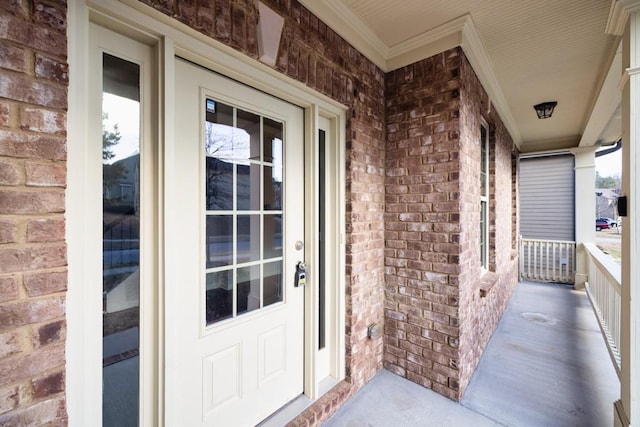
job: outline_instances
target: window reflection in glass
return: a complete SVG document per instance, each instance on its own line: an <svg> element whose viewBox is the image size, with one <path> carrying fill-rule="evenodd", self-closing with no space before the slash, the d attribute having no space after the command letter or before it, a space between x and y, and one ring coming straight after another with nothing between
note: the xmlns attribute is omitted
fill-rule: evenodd
<svg viewBox="0 0 640 427"><path fill-rule="evenodd" d="M277 262L272 262L264 264L264 283L263 296L264 306L266 306L283 301L283 284L282 261Z"/></svg>
<svg viewBox="0 0 640 427"><path fill-rule="evenodd" d="M264 259L279 257L283 256L282 255L282 215L272 215L264 214Z"/></svg>
<svg viewBox="0 0 640 427"><path fill-rule="evenodd" d="M206 264L207 268L211 268L220 266L224 266L232 264L233 250L233 217L230 215L220 215L216 216L207 216L206 223Z"/></svg>
<svg viewBox="0 0 640 427"><path fill-rule="evenodd" d="M137 426L139 415L139 341L140 245L140 66L108 54L103 54L102 141L103 179L103 323L103 426Z"/></svg>
<svg viewBox="0 0 640 427"><path fill-rule="evenodd" d="M246 157L242 157L243 160L260 160L260 116L253 113L241 110L237 110L237 128L243 131L249 137L244 141L249 147L244 147L243 154L246 154Z"/></svg>
<svg viewBox="0 0 640 427"><path fill-rule="evenodd" d="M260 209L260 172L261 168L260 164L241 165L237 164L237 210L251 210L255 211Z"/></svg>
<svg viewBox="0 0 640 427"><path fill-rule="evenodd" d="M238 215L237 220L237 263L243 263L260 260L260 215Z"/></svg>
<svg viewBox="0 0 640 427"><path fill-rule="evenodd" d="M283 210L283 132L284 124L252 112L231 106L208 97L204 106L206 118L204 125L206 237L206 325L254 311L268 305L283 301L282 255Z"/></svg>
<svg viewBox="0 0 640 427"><path fill-rule="evenodd" d="M233 292L233 270L225 270L206 274L206 320L207 324L226 319L232 316Z"/></svg>
<svg viewBox="0 0 640 427"><path fill-rule="evenodd" d="M237 273L237 313L240 314L246 313L260 308L260 265L250 266L251 267L238 268Z"/></svg>

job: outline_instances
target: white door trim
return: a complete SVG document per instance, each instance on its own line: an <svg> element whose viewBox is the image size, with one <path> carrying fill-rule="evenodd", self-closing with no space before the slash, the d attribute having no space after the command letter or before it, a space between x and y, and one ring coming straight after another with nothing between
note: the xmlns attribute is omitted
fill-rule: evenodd
<svg viewBox="0 0 640 427"><path fill-rule="evenodd" d="M333 304L334 330L330 336L335 350L332 359L332 374L338 382L344 378L345 366L344 330L345 326L345 138L346 107L306 86L200 33L136 0L86 0L86 2L70 2L68 11L70 84L69 93L68 138L67 235L69 269L67 301L67 404L70 423L74 425L95 424L101 401L100 373L101 367L99 350L88 346L96 332L96 323L87 321L96 315L89 310L97 298L84 286L93 271L100 265L86 248L85 232L94 226L94 221L86 215L85 207L87 196L93 194L93 184L87 180L86 141L91 129L87 121L87 112L91 106L87 93L89 86L89 21L96 22L135 40L148 44L155 49L159 73L158 94L159 107L158 146L159 169L158 194L163 194L163 182L171 180L176 171L166 170L162 159L171 157L172 142L168 141L174 134L174 78L173 57L178 55L239 81L305 108L306 145L309 149L317 143L318 115L330 120L335 143L336 183L331 192L334 196L333 230L336 240L330 280L335 288ZM164 378L160 367L164 366L164 334L169 332L160 321L155 330L154 347L158 349L155 361L155 376L149 380L153 390L142 391L151 393L151 405L147 410L153 416L143 423L164 425ZM315 377L312 364L305 364L305 395L313 399L319 397L319 379ZM163 294L164 271L159 270L159 292L153 297L158 317L163 319L163 306L172 296ZM305 313L305 334L315 335L317 309L307 306ZM171 242L166 242L159 235L157 261L160 266L170 254ZM160 213L159 224L171 223L171 218ZM172 201L159 197L158 204L164 207ZM307 351L313 352L314 347L307 343ZM306 298L306 305L313 302Z"/></svg>

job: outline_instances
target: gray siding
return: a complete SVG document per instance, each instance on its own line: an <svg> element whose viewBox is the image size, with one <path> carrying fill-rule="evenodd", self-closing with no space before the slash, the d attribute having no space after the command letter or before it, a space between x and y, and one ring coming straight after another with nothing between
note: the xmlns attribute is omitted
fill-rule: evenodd
<svg viewBox="0 0 640 427"><path fill-rule="evenodd" d="M573 241L575 237L575 188L574 155L558 155L545 157L523 158L520 162L520 203L521 233L523 238L534 239L561 240Z"/></svg>

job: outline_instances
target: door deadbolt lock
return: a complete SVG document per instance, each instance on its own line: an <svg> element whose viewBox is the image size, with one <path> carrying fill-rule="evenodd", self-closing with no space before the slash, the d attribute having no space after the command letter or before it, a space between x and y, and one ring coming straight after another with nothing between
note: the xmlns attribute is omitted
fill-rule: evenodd
<svg viewBox="0 0 640 427"><path fill-rule="evenodd" d="M304 286L306 283L306 266L303 262L299 261L296 265L296 270L295 275L294 286L297 287Z"/></svg>

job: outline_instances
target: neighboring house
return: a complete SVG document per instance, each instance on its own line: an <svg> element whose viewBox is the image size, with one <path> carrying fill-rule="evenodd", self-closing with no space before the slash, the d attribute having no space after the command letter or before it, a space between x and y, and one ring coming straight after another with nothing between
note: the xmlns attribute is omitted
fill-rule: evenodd
<svg viewBox="0 0 640 427"><path fill-rule="evenodd" d="M295 424L318 426L383 367L456 401L461 398L518 280L519 191L517 159L525 143L504 95L471 16L453 11L433 32L381 50L384 60L370 51L376 45L326 2L287 0L188 1L146 0L30 1L1 2L0 24L0 425L120 425L138 419L144 426L255 425L293 401ZM139 124L136 155L128 160L126 179L107 181L102 161L102 121L107 93L135 106L128 115ZM599 54L609 59L621 37L598 33ZM599 28L608 20L607 4L591 6ZM583 68L592 87L607 72ZM215 144L243 139L222 154ZM315 6L325 11L321 20L308 10ZM552 139L566 137L556 130Z"/></svg>
<svg viewBox="0 0 640 427"><path fill-rule="evenodd" d="M610 189L600 189L596 188L595 194L596 212L596 217L603 217L610 218L617 220L618 216L617 207L617 202L619 195L620 197L619 191Z"/></svg>
<svg viewBox="0 0 640 427"><path fill-rule="evenodd" d="M575 241L575 163L573 154L563 154L562 155L527 157L521 157L520 164L520 231L523 238L532 239Z"/></svg>
<svg viewBox="0 0 640 427"><path fill-rule="evenodd" d="M567 153L557 153L550 155L520 156L520 171L520 221L521 245L520 276L528 280L557 281L571 283L575 282L575 231L576 217L575 210L576 192L574 155ZM547 244L551 241L572 243Z"/></svg>

